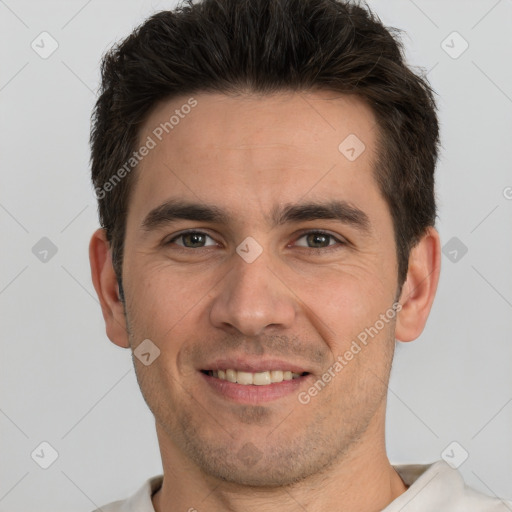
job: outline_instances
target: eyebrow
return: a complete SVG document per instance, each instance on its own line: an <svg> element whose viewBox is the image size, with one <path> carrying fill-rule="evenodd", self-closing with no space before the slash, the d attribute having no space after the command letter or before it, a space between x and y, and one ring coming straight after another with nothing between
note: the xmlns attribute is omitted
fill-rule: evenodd
<svg viewBox="0 0 512 512"><path fill-rule="evenodd" d="M305 203L277 205L273 207L270 217L266 219L272 227L304 221L322 220L336 220L356 228L363 233L369 233L371 223L366 213L358 208L343 200L333 200L325 202L309 202ZM150 232L176 220L188 220L221 224L227 224L237 216L216 206L176 199L171 199L151 210L144 219L141 225L143 231Z"/></svg>

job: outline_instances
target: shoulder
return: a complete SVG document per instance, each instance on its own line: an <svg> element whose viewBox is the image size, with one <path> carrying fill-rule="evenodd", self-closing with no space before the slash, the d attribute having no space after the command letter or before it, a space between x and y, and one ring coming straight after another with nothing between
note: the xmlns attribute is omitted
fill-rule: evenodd
<svg viewBox="0 0 512 512"><path fill-rule="evenodd" d="M409 488L386 508L384 512L394 512L400 510L404 512L425 512L435 510L446 512L512 512L512 502L481 493L466 485L460 473L443 460L439 461L430 464L420 465L394 465L395 469Z"/></svg>
<svg viewBox="0 0 512 512"><path fill-rule="evenodd" d="M94 512L155 512L152 503L152 496L160 487L164 476L160 475L148 479L137 492L127 499L113 502L96 509Z"/></svg>

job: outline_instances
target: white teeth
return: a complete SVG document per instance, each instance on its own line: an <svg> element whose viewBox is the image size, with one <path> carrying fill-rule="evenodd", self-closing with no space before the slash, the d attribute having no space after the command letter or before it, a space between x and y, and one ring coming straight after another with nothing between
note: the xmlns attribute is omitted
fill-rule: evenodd
<svg viewBox="0 0 512 512"><path fill-rule="evenodd" d="M271 376L270 372L265 372L253 373L253 384L256 385L267 385L271 383Z"/></svg>
<svg viewBox="0 0 512 512"><path fill-rule="evenodd" d="M283 380L283 372L279 370L277 371L271 371L270 373L271 381L277 383L282 382Z"/></svg>
<svg viewBox="0 0 512 512"><path fill-rule="evenodd" d="M220 370L210 371L209 374L214 377L234 383L245 385L257 385L259 386L282 382L284 380L290 380L295 379L301 376L301 374L289 371L276 370L260 372L251 372L239 371L232 369L227 369L225 370Z"/></svg>
<svg viewBox="0 0 512 512"><path fill-rule="evenodd" d="M237 371L237 383L245 385L249 385L253 384L253 374L248 372Z"/></svg>

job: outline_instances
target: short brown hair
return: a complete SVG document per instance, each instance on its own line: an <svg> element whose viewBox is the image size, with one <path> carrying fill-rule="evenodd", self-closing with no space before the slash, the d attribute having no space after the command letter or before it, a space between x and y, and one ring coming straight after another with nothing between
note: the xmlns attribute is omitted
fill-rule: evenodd
<svg viewBox="0 0 512 512"><path fill-rule="evenodd" d="M101 90L92 117L91 142L92 181L97 192L100 222L112 247L114 268L120 284L127 209L135 173L130 173L110 187L105 186L113 176L130 158L136 148L141 125L157 102L177 96L201 92L234 93L249 91L266 94L282 91L304 91L319 89L358 95L371 107L377 119L379 130L378 159L373 173L393 218L398 263L398 285L402 285L407 273L409 253L428 227L434 225L436 214L434 187L434 171L438 154L439 130L433 93L426 79L415 73L406 65L402 45L396 34L397 29L386 28L369 8L349 1L325 0L207 0L194 4L190 0L171 11L159 12L148 19L123 41L112 48L103 58Z"/></svg>

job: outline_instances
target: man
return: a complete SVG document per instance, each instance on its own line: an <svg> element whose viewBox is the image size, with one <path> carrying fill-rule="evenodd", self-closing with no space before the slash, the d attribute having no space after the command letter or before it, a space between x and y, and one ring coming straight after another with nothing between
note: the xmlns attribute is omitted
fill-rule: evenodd
<svg viewBox="0 0 512 512"><path fill-rule="evenodd" d="M94 112L92 136L92 173L102 227L92 237L90 248L92 276L112 343L131 349L138 380L145 400L154 415L165 475L148 480L130 499L103 507L103 511L173 512L178 511L300 510L407 511L506 511L507 503L466 488L458 472L442 460L428 465L393 466L387 458L384 433L387 387L396 341L411 342L423 331L435 294L440 272L440 240L435 228L434 171L437 157L438 125L430 85L406 67L399 44L367 8L331 0L207 0L154 15L103 60L101 93Z"/></svg>

